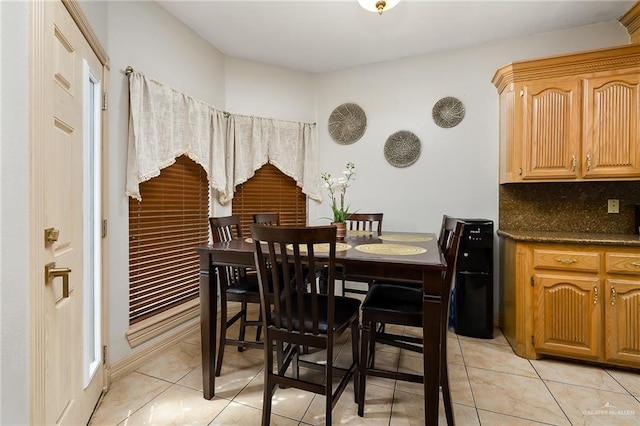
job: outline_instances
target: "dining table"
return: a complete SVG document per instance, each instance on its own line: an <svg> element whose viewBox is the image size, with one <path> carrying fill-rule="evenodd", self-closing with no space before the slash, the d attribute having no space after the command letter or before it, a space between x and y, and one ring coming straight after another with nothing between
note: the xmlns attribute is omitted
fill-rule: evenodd
<svg viewBox="0 0 640 426"><path fill-rule="evenodd" d="M336 264L342 266L346 278L362 281L375 280L388 280L394 282L422 283L423 292L423 322L424 410L425 425L437 425L439 402L441 321L446 320L447 305L442 303L443 292L450 290L443 288L443 274L447 265L438 245L437 236L432 233L402 232L384 232L379 237L376 233L365 231L352 231L336 245ZM211 399L215 393L215 386L218 292L216 268L224 266L245 267L255 267L254 246L249 238L241 238L195 248L199 254L200 274L201 337L203 393L205 399ZM322 250L316 250L316 256L323 256Z"/></svg>

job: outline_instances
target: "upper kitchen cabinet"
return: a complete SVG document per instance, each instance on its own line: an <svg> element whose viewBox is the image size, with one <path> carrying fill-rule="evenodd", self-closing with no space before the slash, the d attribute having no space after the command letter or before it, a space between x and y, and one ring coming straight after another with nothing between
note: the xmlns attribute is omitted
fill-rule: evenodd
<svg viewBox="0 0 640 426"><path fill-rule="evenodd" d="M640 180L640 44L620 47L511 63L498 69L493 79L500 96L500 183L543 181L610 180Z"/></svg>

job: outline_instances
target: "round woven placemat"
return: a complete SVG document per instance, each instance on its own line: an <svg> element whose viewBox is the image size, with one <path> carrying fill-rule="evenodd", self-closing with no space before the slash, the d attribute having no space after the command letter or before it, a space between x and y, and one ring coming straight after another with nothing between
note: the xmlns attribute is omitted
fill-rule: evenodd
<svg viewBox="0 0 640 426"><path fill-rule="evenodd" d="M246 238L245 237L245 242L253 244L251 243L253 243L253 239L250 237ZM264 241L259 242L262 244L268 244Z"/></svg>
<svg viewBox="0 0 640 426"><path fill-rule="evenodd" d="M328 243L320 243L318 244L314 244L314 253L328 253L330 247ZM345 243L341 243L337 242L336 245L336 252L345 251L350 249L353 247L350 245ZM300 244L300 252L307 252L307 246ZM287 245L288 250L293 250L293 245Z"/></svg>
<svg viewBox="0 0 640 426"><path fill-rule="evenodd" d="M367 127L367 121L366 116L362 108L356 104L352 103L345 103L335 108L329 117L328 122L328 129L333 140L340 144L346 145L354 143L362 137Z"/></svg>
<svg viewBox="0 0 640 426"><path fill-rule="evenodd" d="M424 242L432 240L434 238L420 235L415 235L393 234L384 234L378 237L382 240L389 241L412 242Z"/></svg>
<svg viewBox="0 0 640 426"><path fill-rule="evenodd" d="M374 232L373 231L359 230L347 230L347 236L369 236L374 234Z"/></svg>
<svg viewBox="0 0 640 426"><path fill-rule="evenodd" d="M414 246L401 244L363 244L355 247L356 250L366 253L374 254L395 255L414 255L421 254L427 252L427 250L421 247Z"/></svg>

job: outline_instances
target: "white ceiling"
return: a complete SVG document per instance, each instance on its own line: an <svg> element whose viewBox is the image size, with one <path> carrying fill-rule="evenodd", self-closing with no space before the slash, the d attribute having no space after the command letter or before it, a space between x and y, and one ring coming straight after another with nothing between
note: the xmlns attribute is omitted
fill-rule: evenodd
<svg viewBox="0 0 640 426"><path fill-rule="evenodd" d="M444 0L405 0L380 16L362 9L356 0L327 0L249 1L243 0L173 1L159 0L158 3L226 55L293 69L319 73L422 54L461 48L496 40L565 29L601 22L615 21L635 4L635 0L532 0L528 1Z"/></svg>

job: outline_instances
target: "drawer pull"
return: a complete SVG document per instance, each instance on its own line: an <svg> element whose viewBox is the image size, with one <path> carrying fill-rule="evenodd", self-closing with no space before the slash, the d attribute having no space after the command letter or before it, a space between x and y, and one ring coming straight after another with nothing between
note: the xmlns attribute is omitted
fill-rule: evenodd
<svg viewBox="0 0 640 426"><path fill-rule="evenodd" d="M568 265L572 264L577 263L577 260L575 259L570 259L572 258L567 259L555 258L554 260L559 263L565 264Z"/></svg>
<svg viewBox="0 0 640 426"><path fill-rule="evenodd" d="M640 262L631 262L630 265L636 267L640 267Z"/></svg>
<svg viewBox="0 0 640 426"><path fill-rule="evenodd" d="M572 158L572 164L571 169L574 173L576 171L577 161L577 159L575 155L573 155Z"/></svg>
<svg viewBox="0 0 640 426"><path fill-rule="evenodd" d="M598 300L598 296L599 294L598 289L595 285L593 288L594 296L593 303L594 305L597 304Z"/></svg>
<svg viewBox="0 0 640 426"><path fill-rule="evenodd" d="M612 285L611 288L611 302L610 302L613 307L616 303L617 297L617 293L614 287Z"/></svg>

